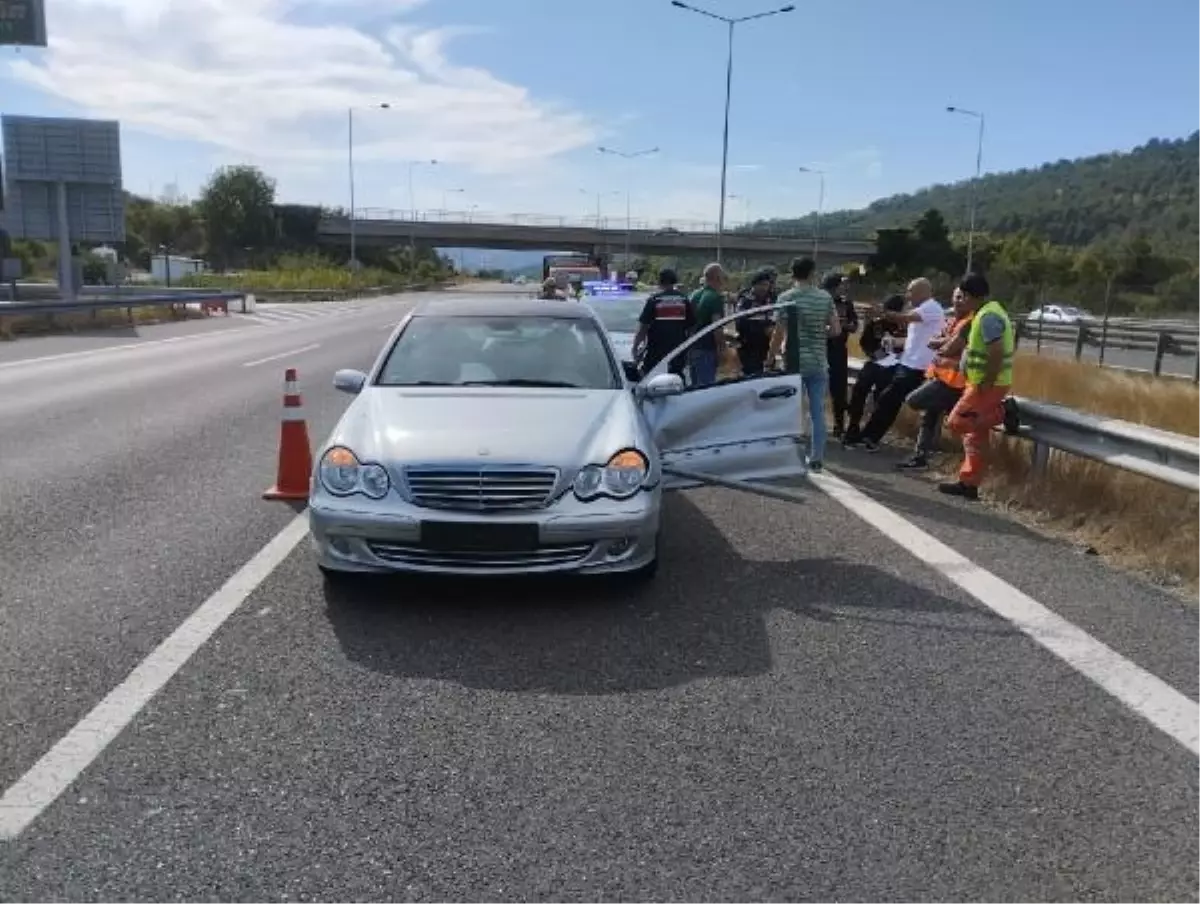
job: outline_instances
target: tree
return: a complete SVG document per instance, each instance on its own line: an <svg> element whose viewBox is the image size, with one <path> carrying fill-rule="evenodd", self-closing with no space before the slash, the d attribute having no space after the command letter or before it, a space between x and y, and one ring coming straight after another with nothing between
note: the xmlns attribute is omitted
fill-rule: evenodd
<svg viewBox="0 0 1200 904"><path fill-rule="evenodd" d="M197 206L203 220L210 260L218 269L225 269L232 263L246 259L248 252L265 249L273 244L276 234L275 207L275 183L256 167L240 165L218 169L203 188Z"/></svg>
<svg viewBox="0 0 1200 904"><path fill-rule="evenodd" d="M935 271L954 275L962 270L962 265L951 242L949 229L941 212L935 208L930 208L914 224L914 261L917 269Z"/></svg>

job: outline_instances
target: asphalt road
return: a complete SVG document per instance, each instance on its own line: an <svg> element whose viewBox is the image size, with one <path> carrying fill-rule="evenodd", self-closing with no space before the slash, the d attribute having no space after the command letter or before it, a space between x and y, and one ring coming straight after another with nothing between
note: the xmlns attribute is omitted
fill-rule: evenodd
<svg viewBox="0 0 1200 904"><path fill-rule="evenodd" d="M1199 657L1196 608L981 508L936 498L926 482L894 475L890 457L831 452L832 478L797 482L795 503L711 488L671 496L661 571L653 586L633 591L605 583L379 581L328 596L303 543L255 575L243 602L31 823L0 845L0 900L719 900L1197 900L1197 753L1161 727L1181 699L1194 721ZM295 518L293 510L259 499L273 479L284 367L298 366L313 442L329 431L348 400L330 387L335 368L366 365L410 299L380 300L347 313L256 323L239 318L142 330L136 336L51 339L0 346L0 786L9 790L142 662ZM1018 629L1021 593L1047 609L1040 643ZM1117 698L1132 673L1163 681L1143 699ZM1086 660L1071 624L1110 653Z"/></svg>
<svg viewBox="0 0 1200 904"><path fill-rule="evenodd" d="M1103 366L1125 368L1149 372L1153 371L1155 353L1151 350L1130 350L1109 347L1105 349ZM1074 358L1074 341L1053 342L1044 337L1039 350L1036 335L1021 338L1020 349L1022 353L1047 355ZM1168 354L1163 357L1162 371L1163 375L1191 378L1195 372L1196 355ZM1083 351L1081 360L1093 364L1100 364L1099 346L1086 346Z"/></svg>

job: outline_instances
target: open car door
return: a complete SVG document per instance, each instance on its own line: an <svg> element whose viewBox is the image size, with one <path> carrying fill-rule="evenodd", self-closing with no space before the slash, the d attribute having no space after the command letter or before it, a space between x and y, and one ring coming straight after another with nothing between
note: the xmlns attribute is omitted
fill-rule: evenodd
<svg viewBox="0 0 1200 904"><path fill-rule="evenodd" d="M805 475L806 436L801 432L803 395L799 374L769 372L755 376L729 378L708 386L685 388L670 395L640 394L639 403L655 439L664 469L676 465L686 470L734 480L757 480ZM670 353L642 381L649 386L656 376L667 373L670 361L688 352L703 335L762 309L752 309L715 322ZM663 489L678 489L702 484L663 472ZM772 305L777 311L788 305Z"/></svg>

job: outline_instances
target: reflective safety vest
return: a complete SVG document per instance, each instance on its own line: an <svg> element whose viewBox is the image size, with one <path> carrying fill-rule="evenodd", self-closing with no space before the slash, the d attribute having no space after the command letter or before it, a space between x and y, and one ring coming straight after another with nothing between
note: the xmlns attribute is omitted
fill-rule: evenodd
<svg viewBox="0 0 1200 904"><path fill-rule="evenodd" d="M966 384L966 379L961 370L962 352L952 356L939 353L927 369L926 378L936 379L955 389L963 389ZM940 338L944 343L958 338L965 330L969 329L973 320L973 314L969 313L947 323Z"/></svg>
<svg viewBox="0 0 1200 904"><path fill-rule="evenodd" d="M971 325L964 357L967 382L972 385L981 384L987 370L988 344L984 341L981 326L986 316L992 314L996 315L1003 319L1005 329L1001 341L1003 345L1003 363L994 385L998 387L1007 387L1012 385L1012 369L1015 346L1015 333L1010 319L1005 309L999 302L989 301L976 312Z"/></svg>

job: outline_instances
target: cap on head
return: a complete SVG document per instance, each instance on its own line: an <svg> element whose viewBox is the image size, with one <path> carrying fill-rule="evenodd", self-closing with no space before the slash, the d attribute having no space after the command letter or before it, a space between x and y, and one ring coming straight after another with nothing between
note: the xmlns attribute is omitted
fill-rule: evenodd
<svg viewBox="0 0 1200 904"><path fill-rule="evenodd" d="M904 296L899 294L894 294L887 297L883 304L883 309L894 312L899 312L903 310L905 302Z"/></svg>
<svg viewBox="0 0 1200 904"><path fill-rule="evenodd" d="M821 288L831 293L840 287L843 277L839 274L831 274L822 279Z"/></svg>
<svg viewBox="0 0 1200 904"><path fill-rule="evenodd" d="M676 271L670 268L662 268L658 274L658 283L660 287L672 287L678 283Z"/></svg>
<svg viewBox="0 0 1200 904"><path fill-rule="evenodd" d="M763 283L770 283L775 277L773 273L769 270L764 268L757 271L753 276L751 281L751 285L757 285Z"/></svg>

